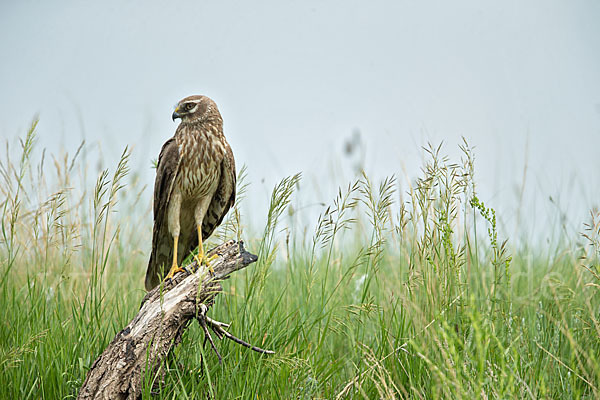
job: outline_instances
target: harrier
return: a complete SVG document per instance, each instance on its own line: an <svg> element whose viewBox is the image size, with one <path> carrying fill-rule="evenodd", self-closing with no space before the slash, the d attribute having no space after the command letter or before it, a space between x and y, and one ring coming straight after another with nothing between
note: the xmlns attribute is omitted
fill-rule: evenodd
<svg viewBox="0 0 600 400"><path fill-rule="evenodd" d="M164 144L159 155L154 190L154 222L152 248L145 280L145 286L148 291L158 285L162 279L171 278L176 273L182 270L181 264L185 257L198 246L196 261L209 267L211 259L207 258L203 249L203 240L207 239L221 222L235 200L236 173L233 153L223 133L223 121L215 102L206 96L195 95L185 98L179 102L172 115L172 119L182 119L174 135Z"/></svg>

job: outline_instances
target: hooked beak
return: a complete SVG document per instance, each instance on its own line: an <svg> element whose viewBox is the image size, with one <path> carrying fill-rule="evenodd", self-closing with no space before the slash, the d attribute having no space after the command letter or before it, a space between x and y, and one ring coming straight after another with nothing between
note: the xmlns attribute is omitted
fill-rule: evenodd
<svg viewBox="0 0 600 400"><path fill-rule="evenodd" d="M176 111L179 109L177 109L173 112L172 116L172 120L175 121L175 119L180 118L181 118L181 114L180 114Z"/></svg>

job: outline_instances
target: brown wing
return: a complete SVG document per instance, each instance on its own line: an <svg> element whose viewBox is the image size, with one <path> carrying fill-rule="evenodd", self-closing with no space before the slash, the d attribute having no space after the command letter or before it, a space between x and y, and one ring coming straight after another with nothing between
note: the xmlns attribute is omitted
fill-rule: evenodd
<svg viewBox="0 0 600 400"><path fill-rule="evenodd" d="M221 164L220 181L205 215L202 225L202 234L203 240L207 239L221 222L235 201L236 187L236 172L233 154L229 145L225 142L225 154Z"/></svg>
<svg viewBox="0 0 600 400"><path fill-rule="evenodd" d="M160 283L160 282L167 273L172 259L172 238L169 232L167 219L168 207L173 185L179 166L180 157L178 146L174 138L170 138L163 146L159 156L156 176L155 180L153 205L154 217L154 223L151 254L148 265L145 281L146 290L150 290Z"/></svg>

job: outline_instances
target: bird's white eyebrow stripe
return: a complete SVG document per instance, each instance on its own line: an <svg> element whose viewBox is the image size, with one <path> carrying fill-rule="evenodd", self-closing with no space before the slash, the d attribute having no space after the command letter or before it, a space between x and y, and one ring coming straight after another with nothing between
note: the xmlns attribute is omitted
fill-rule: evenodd
<svg viewBox="0 0 600 400"><path fill-rule="evenodd" d="M178 103L173 107L176 108L181 105L189 103L195 103L196 105L200 103L202 100L200 99L196 99L198 100L192 100L182 101Z"/></svg>

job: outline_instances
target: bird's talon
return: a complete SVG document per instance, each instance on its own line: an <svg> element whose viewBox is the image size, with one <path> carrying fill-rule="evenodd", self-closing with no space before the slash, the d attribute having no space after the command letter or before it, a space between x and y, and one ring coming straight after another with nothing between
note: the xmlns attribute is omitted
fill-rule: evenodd
<svg viewBox="0 0 600 400"><path fill-rule="evenodd" d="M171 269L165 278L164 281L167 282L171 281L174 276L178 273L182 271L185 271L185 269L180 267L176 265L172 265Z"/></svg>
<svg viewBox="0 0 600 400"><path fill-rule="evenodd" d="M205 265L208 269L211 274L211 275L215 275L215 273L213 267L212 268L211 262L217 259L221 255L217 254L213 254L213 255L208 257L204 254L205 255L195 255L194 257L198 266Z"/></svg>

